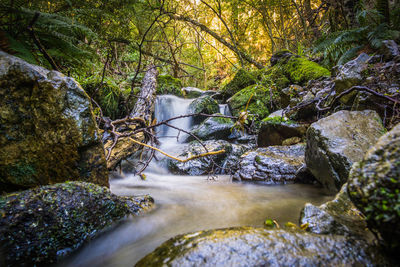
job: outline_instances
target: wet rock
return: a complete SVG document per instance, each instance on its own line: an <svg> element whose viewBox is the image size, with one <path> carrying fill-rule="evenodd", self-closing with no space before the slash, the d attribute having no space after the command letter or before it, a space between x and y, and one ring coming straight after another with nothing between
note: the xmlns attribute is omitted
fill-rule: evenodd
<svg viewBox="0 0 400 267"><path fill-rule="evenodd" d="M307 143L305 159L308 168L320 183L331 192L337 192L347 180L350 169L353 163L361 160L364 154L372 144L375 144L378 139L385 131L380 118L375 111L366 110L364 111L340 111L332 115L322 119L312 124L307 131Z"/></svg>
<svg viewBox="0 0 400 267"><path fill-rule="evenodd" d="M304 163L304 158L305 144L299 144L292 146L272 146L265 148L259 148L256 150L250 151L244 154L240 159L239 166L239 170L235 173L233 177L235 180L254 181L262 181L269 184L280 184L293 183L295 180L297 171Z"/></svg>
<svg viewBox="0 0 400 267"><path fill-rule="evenodd" d="M400 246L400 149L400 123L389 132L380 138L378 142L367 152L360 162L354 164L350 172L348 188L350 197L355 204L364 214L370 228L378 230L381 235L386 242L388 248L391 252L398 253Z"/></svg>
<svg viewBox="0 0 400 267"><path fill-rule="evenodd" d="M168 162L168 167L171 172L175 174L190 175L208 175L212 170L216 174L221 174L233 172L238 169L237 162L239 157L247 151L250 147L246 145L235 145L223 140L216 141L214 140L203 142L204 144L210 152L214 151L225 150L225 154L222 154L195 159L184 163L169 159ZM179 157L182 158L187 158L207 152L202 145L196 142L192 142ZM209 158L212 158L218 166L214 166ZM226 170L219 168L221 167L227 168Z"/></svg>
<svg viewBox="0 0 400 267"><path fill-rule="evenodd" d="M231 139L235 136L232 132L232 128L234 124L232 120L228 118L218 117L209 117L202 123L193 129L191 133L195 135L202 140L213 140L211 139L220 140L227 140ZM188 140L189 142L194 140L193 136L188 136Z"/></svg>
<svg viewBox="0 0 400 267"><path fill-rule="evenodd" d="M372 237L372 233L368 231L366 222L360 211L354 206L349 197L347 191L347 184L345 184L333 200L326 203L320 206L315 206L309 203L306 204L302 212L300 220L300 224L308 224L308 231L318 234L328 234L351 235L356 235L365 238Z"/></svg>
<svg viewBox="0 0 400 267"><path fill-rule="evenodd" d="M80 247L85 242L105 228L124 217L131 214L136 214L151 207L154 202L150 196L132 197L122 197L114 195L105 187L101 187L90 183L78 182L67 182L65 183L45 186L8 195L2 196L0 200L0 250L4 259L3 266L30 266L39 265L44 266L56 262L60 257L70 253Z"/></svg>
<svg viewBox="0 0 400 267"><path fill-rule="evenodd" d="M38 66L32 65L16 57L0 52L0 192L65 181L65 179L86 181L108 186L108 173L102 145L89 98L82 88L74 79L67 77L56 71L50 71Z"/></svg>
<svg viewBox="0 0 400 267"><path fill-rule="evenodd" d="M219 112L219 106L218 102L211 97L209 96L204 96L196 99L190 104L189 109L191 113L202 113L211 115ZM197 116L193 117L194 124L198 124L200 123L206 119L206 117L202 116Z"/></svg>
<svg viewBox="0 0 400 267"><path fill-rule="evenodd" d="M337 75L335 79L335 89L337 93L340 93L347 89L351 88L353 86L362 84L363 79L362 72L366 70L368 67L367 61L371 58L366 54L362 53L355 59L348 62L342 66L339 66Z"/></svg>
<svg viewBox="0 0 400 267"><path fill-rule="evenodd" d="M190 87L183 87L182 90L184 94L185 98L196 98L207 95L211 96L215 94L217 92L213 91L205 91L198 88Z"/></svg>
<svg viewBox="0 0 400 267"><path fill-rule="evenodd" d="M385 260L376 252L376 248L362 241L339 235L319 235L301 232L278 230L271 230L255 228L232 228L226 229L204 231L178 236L167 241L136 264L136 266L249 266L371 266L386 265Z"/></svg>
<svg viewBox="0 0 400 267"><path fill-rule="evenodd" d="M260 128L258 136L258 146L263 147L277 145L282 145L283 141L289 138L297 137L302 138L305 134L307 130L308 125L299 124L292 121L282 121L280 117L276 117L272 118L268 118L263 121Z"/></svg>
<svg viewBox="0 0 400 267"><path fill-rule="evenodd" d="M394 40L386 40L382 42L381 52L384 57L384 61L385 59L386 61L394 59L395 57L400 55L399 48L397 44Z"/></svg>

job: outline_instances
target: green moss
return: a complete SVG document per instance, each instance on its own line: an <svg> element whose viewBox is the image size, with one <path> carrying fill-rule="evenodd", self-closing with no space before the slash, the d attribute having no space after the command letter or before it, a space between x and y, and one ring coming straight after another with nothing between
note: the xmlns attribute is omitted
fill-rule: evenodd
<svg viewBox="0 0 400 267"><path fill-rule="evenodd" d="M256 83L260 75L260 71L251 71L253 72L243 69L239 69L232 80L223 87L220 92L224 97L226 99L232 96L244 88L245 88Z"/></svg>
<svg viewBox="0 0 400 267"><path fill-rule="evenodd" d="M263 120L261 121L270 123L275 124L279 124L283 123L291 125L289 124L295 124L296 122L292 120L288 119L284 117L283 118L279 116L275 116L273 117L268 117L263 119Z"/></svg>
<svg viewBox="0 0 400 267"><path fill-rule="evenodd" d="M292 82L296 84L303 84L308 82L308 81L317 79L323 77L330 77L331 73L325 68L314 62L310 61L303 57L297 56L293 56L283 65L283 69L286 75Z"/></svg>
<svg viewBox="0 0 400 267"><path fill-rule="evenodd" d="M157 94L159 95L166 94L173 95L181 97L183 97L182 87L182 81L179 79L175 78L170 75L159 75L157 79Z"/></svg>
<svg viewBox="0 0 400 267"><path fill-rule="evenodd" d="M234 116L238 116L241 111L245 110L247 103L251 97L247 111L252 114L257 114L260 120L268 116L269 112L268 106L270 101L270 90L262 85L251 85L242 90L237 93L231 98L230 98L228 102L232 110Z"/></svg>

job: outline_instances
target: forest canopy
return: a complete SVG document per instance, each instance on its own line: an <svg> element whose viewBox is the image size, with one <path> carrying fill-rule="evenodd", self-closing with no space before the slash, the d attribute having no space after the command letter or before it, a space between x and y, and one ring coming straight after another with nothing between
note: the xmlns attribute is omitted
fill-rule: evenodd
<svg viewBox="0 0 400 267"><path fill-rule="evenodd" d="M118 106L126 104L128 96L135 93L146 68L150 64L154 64L159 68L161 76L171 79L180 79L179 83L206 89L218 89L241 68L262 68L269 64L269 59L273 53L286 49L300 55L307 56L327 67L345 63L361 52L372 52L381 46L383 40L400 38L399 25L400 12L398 0L393 1L345 0L341 1L287 0L282 1L268 0L127 0L98 1L94 0L43 1L39 0L31 1L12 0L0 2L0 24L1 48L26 60L31 63L38 64L74 77L94 99L98 101L106 114L112 117L120 117Z"/></svg>

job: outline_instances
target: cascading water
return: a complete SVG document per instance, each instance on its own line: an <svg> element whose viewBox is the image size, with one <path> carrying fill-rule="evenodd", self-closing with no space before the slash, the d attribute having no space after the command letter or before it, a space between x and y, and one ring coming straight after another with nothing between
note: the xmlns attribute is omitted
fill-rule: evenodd
<svg viewBox="0 0 400 267"><path fill-rule="evenodd" d="M145 181L134 175L128 175L122 179L115 179L110 181L111 190L114 194L127 196L131 195L150 194L155 200L156 208L150 213L126 219L124 223L90 242L73 256L63 262L60 266L132 266L143 257L165 241L177 235L200 230L239 226L247 226L262 227L266 218L273 218L280 224L288 221L297 222L301 210L305 203L321 204L330 198L321 194L320 189L309 185L296 184L281 186L270 186L240 183L232 183L228 175L220 175L217 181L210 181L201 176L181 176L169 174L165 168L161 172L150 166L146 171L147 177ZM188 108L192 100L183 99L173 96L161 96L157 98L155 116L159 122L166 119L189 113ZM184 137L181 132L177 141L177 130L161 126L156 132L161 142L160 148L170 154L180 154L183 144ZM191 118L176 120L170 123L175 126L187 130L191 127ZM226 106L220 105L221 113L228 115Z"/></svg>

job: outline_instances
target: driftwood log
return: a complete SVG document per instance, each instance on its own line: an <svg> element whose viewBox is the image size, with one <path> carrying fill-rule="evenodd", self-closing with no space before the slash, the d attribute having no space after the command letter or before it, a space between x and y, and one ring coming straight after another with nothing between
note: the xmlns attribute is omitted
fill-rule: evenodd
<svg viewBox="0 0 400 267"><path fill-rule="evenodd" d="M144 128L152 123L152 116L154 112L158 72L155 66L150 66L145 75L142 81L141 91L137 97L137 101L129 116L122 119L110 122L110 125L104 134L108 136L104 144L107 162L107 168L113 171L122 160L127 158L140 149L138 142L145 143L149 141L145 132L140 132L134 135L125 134L128 132L133 132L139 128Z"/></svg>

